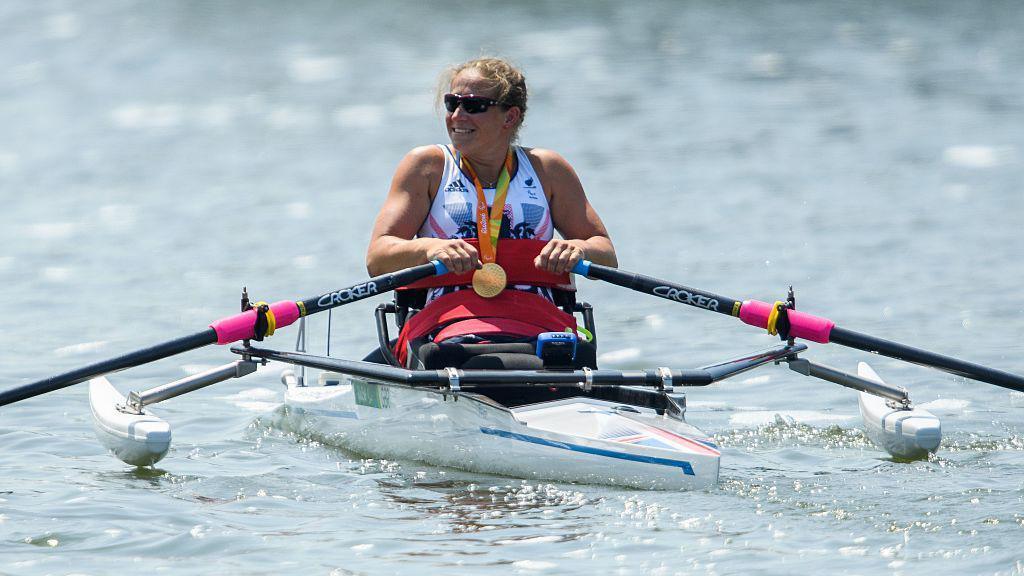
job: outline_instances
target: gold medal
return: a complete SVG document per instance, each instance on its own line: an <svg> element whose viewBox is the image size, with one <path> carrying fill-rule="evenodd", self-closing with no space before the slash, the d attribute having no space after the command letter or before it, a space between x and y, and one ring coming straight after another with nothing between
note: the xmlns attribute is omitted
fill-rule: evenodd
<svg viewBox="0 0 1024 576"><path fill-rule="evenodd" d="M503 167L499 175L492 207L488 208L483 187L475 171L467 160L460 155L459 164L471 175L477 192L476 223L479 241L480 258L483 263L482 267L474 272L472 279L472 285L475 293L483 298L492 298L500 294L507 284L507 275L503 268L495 262L506 197L509 187L513 166L513 154L511 146L507 152Z"/></svg>
<svg viewBox="0 0 1024 576"><path fill-rule="evenodd" d="M472 279L473 288L475 293L484 298L491 298L496 296L505 288L507 281L507 277L506 273L502 267L495 262L486 263L479 269L474 272Z"/></svg>

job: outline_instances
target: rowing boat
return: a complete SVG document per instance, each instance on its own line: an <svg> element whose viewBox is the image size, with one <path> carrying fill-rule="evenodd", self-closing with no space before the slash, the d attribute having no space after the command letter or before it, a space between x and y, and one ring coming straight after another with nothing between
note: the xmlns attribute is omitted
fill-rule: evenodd
<svg viewBox="0 0 1024 576"><path fill-rule="evenodd" d="M417 388L336 373L321 373L319 386L299 386L294 379L284 395L288 411L288 426L302 434L328 438L333 443L360 454L393 460L410 460L476 472L522 478L620 485L642 488L687 489L707 487L717 482L721 454L711 438L683 420L681 411L670 417L646 407L586 395L509 407L479 393L433 388Z"/></svg>
<svg viewBox="0 0 1024 576"><path fill-rule="evenodd" d="M540 365L532 368L402 367L391 356L384 313L394 312L394 305L378 306L378 351L360 361L305 353L303 336L308 315L387 292L448 271L438 261L385 275L304 300L251 305L244 295L242 313L211 323L208 329L0 393L0 406L88 380L94 428L101 443L123 462L138 466L154 465L168 453L172 437L170 425L150 410L154 404L230 379L246 376L271 361L294 365L283 374L286 425L300 432L327 439L358 454L396 460L411 460L476 472L532 479L607 484L649 489L702 489L717 484L722 453L713 438L686 421L686 388L706 386L763 366L784 365L797 373L855 389L866 436L896 460L924 459L941 445L941 424L936 416L912 405L907 389L886 383L864 362L854 374L819 364L802 357L808 347L797 339L839 344L931 367L960 376L1016 390L1024 390L1024 377L841 328L831 321L796 310L792 289L786 300L770 304L754 300L739 301L659 279L583 262L573 270L577 274L708 311L723 313L780 337L781 344L703 367L620 370L567 366L562 356L537 346ZM212 343L224 344L243 343L231 348L238 360L149 390L120 395L105 375ZM296 351L275 350L254 345L298 320L300 341ZM590 305L580 303L573 311L583 313L588 333L594 332ZM306 368L319 371L314 384L305 377Z"/></svg>

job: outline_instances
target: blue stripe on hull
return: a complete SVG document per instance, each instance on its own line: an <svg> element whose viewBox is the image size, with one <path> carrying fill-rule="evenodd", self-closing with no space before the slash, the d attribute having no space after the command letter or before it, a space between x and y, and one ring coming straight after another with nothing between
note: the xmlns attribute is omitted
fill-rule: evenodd
<svg viewBox="0 0 1024 576"><path fill-rule="evenodd" d="M686 461L655 457L638 455L579 445L553 441L537 437L492 428L480 427L481 432L487 434L547 446L578 452L626 460L681 468L684 474L694 476L695 474L690 463Z"/></svg>
<svg viewBox="0 0 1024 576"><path fill-rule="evenodd" d="M702 440L694 438L690 439L694 441L709 447L715 450L720 450L719 446L713 442L709 440Z"/></svg>

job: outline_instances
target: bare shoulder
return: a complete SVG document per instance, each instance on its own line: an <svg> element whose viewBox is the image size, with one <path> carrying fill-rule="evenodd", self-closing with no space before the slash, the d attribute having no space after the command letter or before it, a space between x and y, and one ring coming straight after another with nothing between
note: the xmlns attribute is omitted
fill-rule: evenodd
<svg viewBox="0 0 1024 576"><path fill-rule="evenodd" d="M555 197L574 198L584 194L579 178L570 163L562 155L552 150L539 148L523 149L537 173L544 187L545 194L550 202Z"/></svg>
<svg viewBox="0 0 1024 576"><path fill-rule="evenodd" d="M553 150L540 148L523 148L524 151L536 169L543 172L542 176L549 176L556 177L571 174L575 175L573 168L565 158L557 152Z"/></svg>
<svg viewBox="0 0 1024 576"><path fill-rule="evenodd" d="M399 170L407 170L414 173L422 175L429 173L438 173L443 170L444 158L444 152L439 146L433 145L427 145L414 148L405 155L400 164Z"/></svg>
<svg viewBox="0 0 1024 576"><path fill-rule="evenodd" d="M439 146L433 145L415 147L405 155L397 167L392 180L390 195L407 195L429 203L433 198L433 193L440 181L444 168L444 152Z"/></svg>

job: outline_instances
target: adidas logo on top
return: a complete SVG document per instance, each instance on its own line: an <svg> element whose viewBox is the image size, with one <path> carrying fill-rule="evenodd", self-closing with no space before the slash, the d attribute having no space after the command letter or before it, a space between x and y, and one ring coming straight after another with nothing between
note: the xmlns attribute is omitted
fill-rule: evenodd
<svg viewBox="0 0 1024 576"><path fill-rule="evenodd" d="M452 182L447 185L444 189L445 192L451 192L468 193L468 189L460 179Z"/></svg>

